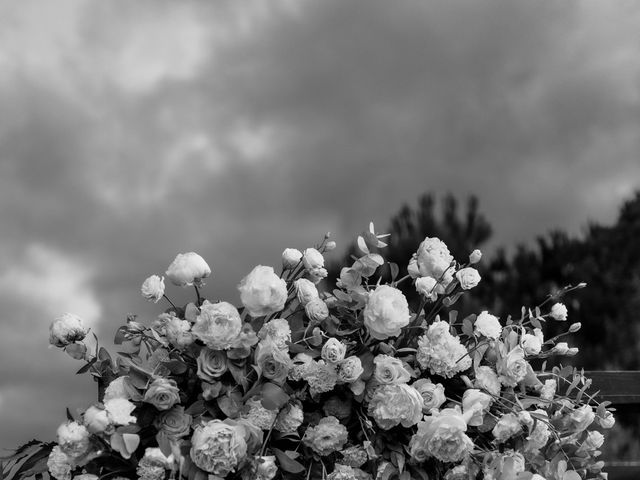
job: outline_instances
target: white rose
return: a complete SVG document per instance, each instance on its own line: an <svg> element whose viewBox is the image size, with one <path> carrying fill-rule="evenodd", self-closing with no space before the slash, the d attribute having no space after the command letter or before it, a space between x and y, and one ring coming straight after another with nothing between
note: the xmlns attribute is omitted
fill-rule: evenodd
<svg viewBox="0 0 640 480"><path fill-rule="evenodd" d="M104 402L105 409L107 412L112 423L118 425L127 425L131 423L136 423L136 417L131 414L136 407L133 403L126 399L122 398L114 398Z"/></svg>
<svg viewBox="0 0 640 480"><path fill-rule="evenodd" d="M174 461L173 454L166 458L159 448L146 448L144 456L139 462L136 471L139 480L163 480L166 475L166 470L170 469Z"/></svg>
<svg viewBox="0 0 640 480"><path fill-rule="evenodd" d="M482 257L482 253L479 249L475 249L469 256L469 263L471 264L475 264L479 262L480 261Z"/></svg>
<svg viewBox="0 0 640 480"><path fill-rule="evenodd" d="M312 300L319 297L318 291L314 283L309 280L304 278L300 278L294 282L296 293L299 303L304 306Z"/></svg>
<svg viewBox="0 0 640 480"><path fill-rule="evenodd" d="M325 249L326 251L330 251L334 250L337 246L336 242L334 241L327 241L325 245Z"/></svg>
<svg viewBox="0 0 640 480"><path fill-rule="evenodd" d="M558 321L567 321L568 311L565 305L561 303L555 303L552 307L550 312L550 316L554 319Z"/></svg>
<svg viewBox="0 0 640 480"><path fill-rule="evenodd" d="M275 477L278 472L278 468L275 461L276 456L260 456L256 458L257 465L256 480L271 480Z"/></svg>
<svg viewBox="0 0 640 480"><path fill-rule="evenodd" d="M299 403L292 403L286 408L281 410L277 416L274 428L282 433L291 433L296 431L299 426L303 423L304 417L304 413Z"/></svg>
<svg viewBox="0 0 640 480"><path fill-rule="evenodd" d="M416 261L421 276L431 276L447 286L452 278L452 274L450 268L453 258L444 242L435 237L431 238L427 237L421 243L416 254Z"/></svg>
<svg viewBox="0 0 640 480"><path fill-rule="evenodd" d="M412 387L416 389L421 395L423 399L423 405L422 409L424 414L430 413L432 409L438 409L446 400L444 389L444 387L441 383L435 384L430 380L422 378L413 383Z"/></svg>
<svg viewBox="0 0 640 480"><path fill-rule="evenodd" d="M555 379L547 379L541 389L540 393L540 397L542 401L548 402L552 401L555 394L556 393L557 383Z"/></svg>
<svg viewBox="0 0 640 480"><path fill-rule="evenodd" d="M114 398L124 398L128 399L131 397L127 391L126 385L125 383L128 377L123 376L116 378L110 382L105 391L103 401L105 401Z"/></svg>
<svg viewBox="0 0 640 480"><path fill-rule="evenodd" d="M272 267L266 266L258 265L245 277L241 281L238 287L242 303L252 317L258 317L277 312L283 309L287 299L287 286L286 282L275 274Z"/></svg>
<svg viewBox="0 0 640 480"><path fill-rule="evenodd" d="M496 365L500 380L503 385L512 387L516 386L518 382L522 381L526 375L528 362L524 358L524 350L520 347L515 347L506 355L508 356L499 359Z"/></svg>
<svg viewBox="0 0 640 480"><path fill-rule="evenodd" d="M584 405L576 409L572 412L569 416L573 426L578 433L586 429L595 419L595 415L591 406L589 405Z"/></svg>
<svg viewBox="0 0 640 480"><path fill-rule="evenodd" d="M47 467L50 474L57 480L71 480L71 472L76 465L72 465L73 461L69 456L65 454L59 446L55 445L51 451L47 461Z"/></svg>
<svg viewBox="0 0 640 480"><path fill-rule="evenodd" d="M435 301L437 298L438 294L444 294L445 290L442 284L438 284L437 280L432 277L426 276L424 277L420 277L415 280L415 285L416 291L420 294L425 296L428 300Z"/></svg>
<svg viewBox="0 0 640 480"><path fill-rule="evenodd" d="M353 383L357 381L364 372L360 358L356 356L350 356L337 363L336 369L338 381L345 383Z"/></svg>
<svg viewBox="0 0 640 480"><path fill-rule="evenodd" d="M424 462L429 457L434 457L444 462L460 462L467 456L474 446L473 442L466 434L467 424L462 414L456 409L447 408L430 416L425 416L423 421L419 422L417 431L412 437L409 443L409 451L412 458L419 462Z"/></svg>
<svg viewBox="0 0 640 480"><path fill-rule="evenodd" d="M410 315L408 303L405 297L400 290L386 285L380 285L369 295L368 300L363 312L364 319L364 323L372 337L379 340L383 340L392 336L397 337L400 333L402 328L408 325L410 320Z"/></svg>
<svg viewBox="0 0 640 480"><path fill-rule="evenodd" d="M64 347L78 341L82 341L88 332L88 330L84 327L82 319L76 315L70 313L66 313L54 320L50 326L50 336L49 343L57 347Z"/></svg>
<svg viewBox="0 0 640 480"><path fill-rule="evenodd" d="M612 428L615 424L615 418L613 414L609 411L605 411L605 413L604 417L597 416L597 420L598 424L603 428L608 429Z"/></svg>
<svg viewBox="0 0 640 480"><path fill-rule="evenodd" d="M141 293L144 298L155 303L156 303L163 297L165 289L164 278L157 275L152 275L147 278L143 283L141 287Z"/></svg>
<svg viewBox="0 0 640 480"><path fill-rule="evenodd" d="M291 269L297 266L300 262L302 258L302 252L296 249L288 248L283 251L282 256L283 267L286 269Z"/></svg>
<svg viewBox="0 0 640 480"><path fill-rule="evenodd" d="M379 353L374 359L374 379L381 384L386 384L407 383L411 378L411 374L405 367L400 359Z"/></svg>
<svg viewBox="0 0 640 480"><path fill-rule="evenodd" d="M326 319L329 315L329 311L327 306L324 301L319 298L316 298L309 301L305 306L305 312L308 318L314 323L319 323Z"/></svg>
<svg viewBox="0 0 640 480"><path fill-rule="evenodd" d="M569 345L565 342L560 342L556 344L552 350L555 353L561 355L565 355L567 354L569 350Z"/></svg>
<svg viewBox="0 0 640 480"><path fill-rule="evenodd" d="M450 325L444 321L438 320L429 326L425 334L418 338L418 349L416 357L417 362L423 370L429 369L432 374L439 375L447 378L451 378L457 374L470 368L472 364L471 359L466 348L460 341L459 337L453 336L450 332Z"/></svg>
<svg viewBox="0 0 640 480"><path fill-rule="evenodd" d="M491 366L478 366L475 371L475 386L485 390L494 396L500 396L501 384L497 374Z"/></svg>
<svg viewBox="0 0 640 480"><path fill-rule="evenodd" d="M202 285L202 279L210 276L211 270L209 266L201 256L194 252L188 252L183 254L178 254L165 273L172 283L175 285L184 287L194 285L198 286Z"/></svg>
<svg viewBox="0 0 640 480"><path fill-rule="evenodd" d="M307 429L303 438L303 442L308 446L316 453L322 456L328 455L335 451L340 451L347 441L348 435L346 427L340 423L338 419L332 416L328 416L321 419L317 426L309 426Z"/></svg>
<svg viewBox="0 0 640 480"><path fill-rule="evenodd" d="M467 422L468 425L473 426L477 426L482 425L484 418L484 414L486 413L493 402L493 398L489 395L477 389L469 389L464 392L462 400L463 413L472 412L472 416Z"/></svg>
<svg viewBox="0 0 640 480"><path fill-rule="evenodd" d="M539 336L534 335L530 334L523 334L521 341L521 345L527 355L535 355L539 354L542 348L543 339Z"/></svg>
<svg viewBox="0 0 640 480"><path fill-rule="evenodd" d="M346 345L341 342L335 338L329 338L322 348L321 353L322 359L329 363L334 364L338 363L345 358L346 350Z"/></svg>
<svg viewBox="0 0 640 480"><path fill-rule="evenodd" d="M403 383L397 383L395 384L381 385L375 390L369 403L368 410L369 415L375 420L378 426L384 430L388 430L399 424L407 428L417 424L422 417L422 412L424 401L422 396L415 388Z"/></svg>
<svg viewBox="0 0 640 480"><path fill-rule="evenodd" d="M204 424L195 430L191 440L190 456L196 466L209 473L224 477L231 472L234 472L238 464L247 456L247 445L245 435L246 430L243 426L232 420L228 419L223 421L215 419Z"/></svg>
<svg viewBox="0 0 640 480"><path fill-rule="evenodd" d="M310 270L320 269L324 267L324 258L322 254L318 250L314 248L308 248L303 251L302 261L305 269Z"/></svg>
<svg viewBox="0 0 640 480"><path fill-rule="evenodd" d="M411 278L416 279L420 277L421 276L417 261L416 255L414 254L412 258L411 258L407 267L407 271Z"/></svg>
<svg viewBox="0 0 640 480"><path fill-rule="evenodd" d="M469 267L460 270L456 273L456 277L458 280L462 289L464 290L468 290L477 286L481 279L481 277L476 269Z"/></svg>
<svg viewBox="0 0 640 480"><path fill-rule="evenodd" d="M192 332L195 337L201 340L210 348L220 350L230 348L239 336L242 330L242 322L239 312L232 304L225 302L211 303L205 300L201 308L200 314L197 316L196 321L192 328Z"/></svg>
<svg viewBox="0 0 640 480"><path fill-rule="evenodd" d="M191 345L194 341L194 337L190 330L191 330L191 323L174 316L170 316L165 323L165 334L169 342L176 347L181 349Z"/></svg>
<svg viewBox="0 0 640 480"><path fill-rule="evenodd" d="M587 433L587 437L582 444L582 448L588 451L597 450L603 445L604 441L604 436L600 432L596 431L591 431Z"/></svg>
<svg viewBox="0 0 640 480"><path fill-rule="evenodd" d="M95 406L91 406L83 413L83 423L87 428L89 432L94 433L101 433L105 431L110 425L110 421L106 410Z"/></svg>
<svg viewBox="0 0 640 480"><path fill-rule="evenodd" d="M475 322L475 333L486 337L494 340L499 338L502 331L502 327L497 317L488 313L487 311L482 311L478 316Z"/></svg>
<svg viewBox="0 0 640 480"><path fill-rule="evenodd" d="M276 344L279 349L284 350L288 350L289 346L288 345L291 340L291 330L287 320L279 318L271 320L263 325L258 333L258 336L262 341L268 338Z"/></svg>

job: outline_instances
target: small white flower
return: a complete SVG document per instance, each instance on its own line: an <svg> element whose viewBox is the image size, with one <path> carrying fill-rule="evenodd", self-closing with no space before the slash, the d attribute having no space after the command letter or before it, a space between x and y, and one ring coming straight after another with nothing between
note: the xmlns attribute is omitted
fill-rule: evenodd
<svg viewBox="0 0 640 480"><path fill-rule="evenodd" d="M469 256L469 264L474 264L478 263L481 259L482 257L482 253L479 249L475 249Z"/></svg>
<svg viewBox="0 0 640 480"><path fill-rule="evenodd" d="M319 323L326 319L329 315L329 311L327 306L324 301L319 298L314 298L305 305L305 312L307 316L311 321L315 323Z"/></svg>
<svg viewBox="0 0 640 480"><path fill-rule="evenodd" d="M335 249L337 245L335 241L328 241L325 245L325 250L327 251L331 251Z"/></svg>
<svg viewBox="0 0 640 480"><path fill-rule="evenodd" d="M560 342L556 344L552 350L555 353L561 355L565 355L567 354L569 350L569 345L565 342Z"/></svg>
<svg viewBox="0 0 640 480"><path fill-rule="evenodd" d="M499 338L502 331L502 327L497 317L488 313L487 311L482 311L478 316L475 322L475 334L483 335L488 338L495 340Z"/></svg>
<svg viewBox="0 0 640 480"><path fill-rule="evenodd" d="M428 276L424 276L415 279L415 285L416 291L420 294L425 296L429 300L434 302L437 298L438 294L444 294L445 290L443 285L438 284L437 280L432 277Z"/></svg>
<svg viewBox="0 0 640 480"><path fill-rule="evenodd" d="M82 341L88 332L88 330L84 327L82 319L78 316L70 313L66 313L54 320L50 326L50 344L51 344L57 347L64 347L77 341Z"/></svg>
<svg viewBox="0 0 640 480"><path fill-rule="evenodd" d="M587 433L587 437L582 444L582 448L588 451L598 450L604 443L604 436L600 432L596 431L591 431Z"/></svg>
<svg viewBox="0 0 640 480"><path fill-rule="evenodd" d="M477 426L482 425L484 418L484 414L486 413L493 402L493 398L489 395L477 389L469 389L464 392L462 400L463 412L466 414L470 412L471 416L467 422L468 425L473 426Z"/></svg>
<svg viewBox="0 0 640 480"><path fill-rule="evenodd" d="M295 289L298 300L303 307L312 300L319 297L318 291L316 287L313 282L309 280L304 278L300 278L295 281L294 284Z"/></svg>
<svg viewBox="0 0 640 480"><path fill-rule="evenodd" d="M568 311L565 305L561 303L555 303L552 307L550 312L550 316L554 319L558 321L567 321Z"/></svg>
<svg viewBox="0 0 640 480"><path fill-rule="evenodd" d="M322 254L318 250L314 248L308 248L303 251L302 261L305 268L310 271L316 269L320 269L324 267L324 258Z"/></svg>
<svg viewBox="0 0 640 480"><path fill-rule="evenodd" d="M408 325L410 320L410 313L408 303L403 293L397 289L387 285L380 285L372 292L369 295L367 303L363 312L364 320L364 324L373 338L380 340L384 340L392 336L397 337L400 333L402 328Z"/></svg>
<svg viewBox="0 0 640 480"><path fill-rule="evenodd" d="M202 279L210 276L211 270L209 266L201 256L194 252L188 252L183 254L178 254L165 273L172 283L175 285L184 287L194 285L198 286L202 285Z"/></svg>
<svg viewBox="0 0 640 480"><path fill-rule="evenodd" d="M276 275L272 267L266 266L258 265L245 277L241 281L238 287L242 304L245 306L249 314L253 317L258 317L277 312L283 309L287 299L287 285L285 281Z"/></svg>
<svg viewBox="0 0 640 480"><path fill-rule="evenodd" d="M605 413L604 417L597 416L597 423L603 428L608 429L612 428L615 424L615 418L613 414L609 411L605 411Z"/></svg>
<svg viewBox="0 0 640 480"><path fill-rule="evenodd" d="M83 422L90 433L102 433L108 428L111 423L107 410L92 405L83 413Z"/></svg>
<svg viewBox="0 0 640 480"><path fill-rule="evenodd" d="M337 339L332 337L328 339L326 343L323 346L321 353L322 359L329 363L334 364L338 363L345 358L346 350L346 345L341 342Z"/></svg>
<svg viewBox="0 0 640 480"><path fill-rule="evenodd" d="M522 431L522 427L517 415L511 413L507 413L500 418L492 431L492 433L498 443L502 443Z"/></svg>
<svg viewBox="0 0 640 480"><path fill-rule="evenodd" d="M118 425L125 425L136 422L136 417L131 414L136 407L133 403L126 399L122 398L114 398L104 402L105 408L112 423Z"/></svg>
<svg viewBox="0 0 640 480"><path fill-rule="evenodd" d="M147 278L143 283L141 287L141 293L143 297L149 301L156 303L163 297L165 289L164 278L157 275L152 275Z"/></svg>
<svg viewBox="0 0 640 480"><path fill-rule="evenodd" d="M89 432L85 426L81 425L74 421L65 423L59 426L57 430L57 442L64 453L72 458L76 458L86 453L90 447Z"/></svg>
<svg viewBox="0 0 640 480"><path fill-rule="evenodd" d="M475 371L475 384L476 388L480 388L485 390L495 397L500 396L501 384L498 376L491 366L478 366Z"/></svg>
<svg viewBox="0 0 640 480"><path fill-rule="evenodd" d="M275 477L278 472L278 468L275 461L276 457L274 456L256 456L257 468L256 475L256 480L271 480Z"/></svg>
<svg viewBox="0 0 640 480"><path fill-rule="evenodd" d="M481 277L478 272L475 268L468 267L459 270L456 274L456 277L458 280L462 289L464 290L468 290L477 286L481 279Z"/></svg>
<svg viewBox="0 0 640 480"><path fill-rule="evenodd" d="M288 248L283 251L282 256L283 267L286 269L291 269L298 265L302 258L302 252L296 249Z"/></svg>

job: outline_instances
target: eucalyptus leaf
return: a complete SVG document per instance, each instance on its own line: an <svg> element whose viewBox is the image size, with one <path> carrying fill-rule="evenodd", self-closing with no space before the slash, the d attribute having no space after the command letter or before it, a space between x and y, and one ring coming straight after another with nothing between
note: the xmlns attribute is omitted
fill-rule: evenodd
<svg viewBox="0 0 640 480"><path fill-rule="evenodd" d="M286 452L283 451L277 448L272 448L273 451L282 469L287 472L292 473L300 473L304 471L305 467Z"/></svg>

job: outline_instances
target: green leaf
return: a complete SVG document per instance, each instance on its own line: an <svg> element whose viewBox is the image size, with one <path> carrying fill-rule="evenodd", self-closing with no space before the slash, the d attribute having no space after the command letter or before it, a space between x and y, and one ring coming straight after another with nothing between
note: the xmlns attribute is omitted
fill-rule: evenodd
<svg viewBox="0 0 640 480"><path fill-rule="evenodd" d="M82 343L74 343L65 347L65 352L71 357L76 360L80 360L84 359L86 355L87 349L86 345Z"/></svg>
<svg viewBox="0 0 640 480"><path fill-rule="evenodd" d="M96 358L93 358L92 360L87 363L76 372L76 374L82 374L87 372L92 366L96 361Z"/></svg>
<svg viewBox="0 0 640 480"><path fill-rule="evenodd" d="M192 416L199 416L205 413L206 409L205 404L203 400L198 400L195 402L185 410L185 413Z"/></svg>
<svg viewBox="0 0 640 480"><path fill-rule="evenodd" d="M248 372L245 364L241 366L234 362L228 359L227 366L229 371L233 377L237 384L241 386L245 393L248 389L249 385L247 377L248 377Z"/></svg>
<svg viewBox="0 0 640 480"><path fill-rule="evenodd" d="M156 440L161 451L167 457L172 453L172 449L171 442L165 432L161 431L156 434Z"/></svg>
<svg viewBox="0 0 640 480"><path fill-rule="evenodd" d="M395 281L399 273L399 268L397 264L393 262L389 262L390 271L391 277L391 282Z"/></svg>
<svg viewBox="0 0 640 480"><path fill-rule="evenodd" d="M261 402L263 407L269 410L278 410L284 406L289 399L289 397L280 386L270 382L267 382L262 385L261 396Z"/></svg>
<svg viewBox="0 0 640 480"><path fill-rule="evenodd" d="M222 412L230 418L234 418L238 416L240 412L242 405L242 395L237 391L228 391L225 395L221 396L216 399L218 406Z"/></svg>
<svg viewBox="0 0 640 480"><path fill-rule="evenodd" d="M281 450L276 448L272 448L273 451L282 469L287 472L292 473L300 473L306 469L303 465L292 458L285 452Z"/></svg>
<svg viewBox="0 0 640 480"><path fill-rule="evenodd" d="M181 375L187 371L187 365L183 361L177 360L170 360L161 363L173 374L176 375Z"/></svg>
<svg viewBox="0 0 640 480"><path fill-rule="evenodd" d="M123 343L126 339L127 327L125 326L120 326L117 331L114 339L114 343L115 345L119 345Z"/></svg>

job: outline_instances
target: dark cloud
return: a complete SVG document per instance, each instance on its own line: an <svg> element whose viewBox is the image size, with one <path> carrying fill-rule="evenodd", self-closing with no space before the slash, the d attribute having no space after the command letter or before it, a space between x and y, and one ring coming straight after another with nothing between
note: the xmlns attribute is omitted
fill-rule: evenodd
<svg viewBox="0 0 640 480"><path fill-rule="evenodd" d="M235 285L255 264L276 264L284 247L308 247L329 230L343 246L372 219L382 229L393 212L425 191L477 195L495 230L495 244L522 241L555 226L576 232L589 219L610 221L621 199L639 185L640 110L637 12L626 4L606 5L596 2L547 3L506 0L448 2L335 0L261 9L258 2L235 3L175 2L80 4L69 0L50 22L29 11L21 13L61 42L35 40L37 28L18 38L30 55L0 71L0 106L7 114L0 121L0 278L2 302L0 364L0 447L36 436L51 438L67 403L81 408L95 394L89 379L71 378L77 365L60 352L45 349L48 321L62 309L83 308L100 318L94 329L107 341L129 311L150 319L159 309L138 297L139 285L148 274L163 272L177 252L196 250L208 260L215 272L206 289L209 297L237 300ZM53 294L37 294L39 277ZM182 302L191 291L168 291ZM45 396L48 404L31 415Z"/></svg>

